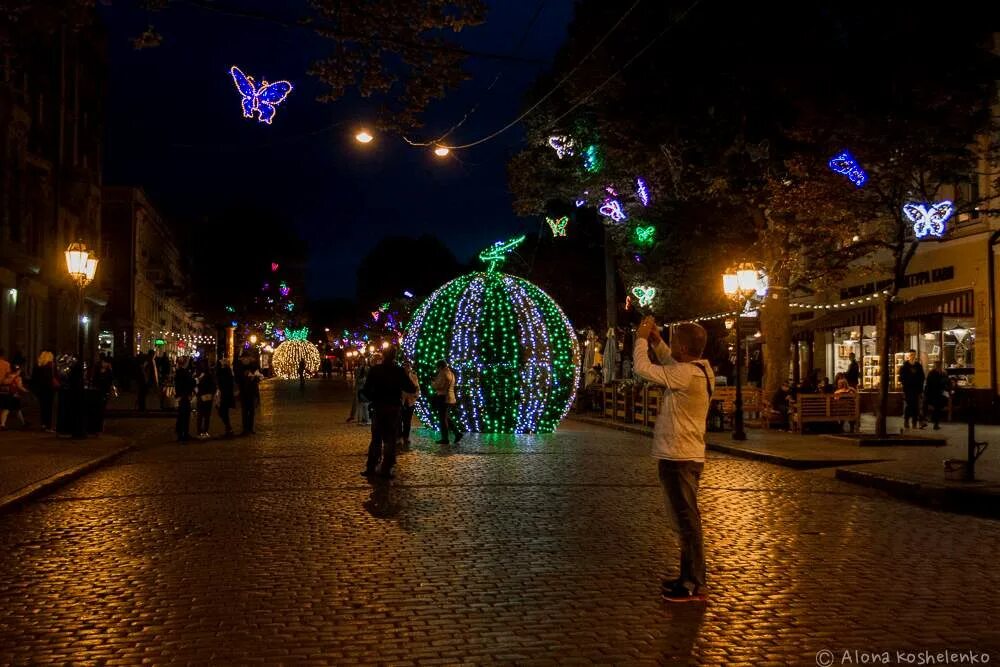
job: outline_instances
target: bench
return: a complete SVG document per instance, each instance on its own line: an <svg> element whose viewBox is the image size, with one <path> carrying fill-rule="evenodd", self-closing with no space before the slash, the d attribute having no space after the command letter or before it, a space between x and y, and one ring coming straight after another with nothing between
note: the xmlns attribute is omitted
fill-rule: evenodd
<svg viewBox="0 0 1000 667"><path fill-rule="evenodd" d="M794 430L801 432L804 424L809 423L829 423L850 422L855 425L860 417L860 398L857 393L837 396L830 394L799 394L791 407L791 418Z"/></svg>

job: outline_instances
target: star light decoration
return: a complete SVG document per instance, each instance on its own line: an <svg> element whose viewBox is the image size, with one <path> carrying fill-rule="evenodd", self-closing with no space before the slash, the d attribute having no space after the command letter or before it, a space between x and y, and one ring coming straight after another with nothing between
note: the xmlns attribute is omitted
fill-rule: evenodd
<svg viewBox="0 0 1000 667"><path fill-rule="evenodd" d="M619 199L607 198L599 209L599 213L618 223L622 222L628 218Z"/></svg>
<svg viewBox="0 0 1000 667"><path fill-rule="evenodd" d="M644 207L648 207L651 201L651 196L647 185L644 179L640 177L636 177L636 194L640 202Z"/></svg>
<svg viewBox="0 0 1000 667"><path fill-rule="evenodd" d="M861 188L867 179L867 174L860 166L852 155L846 149L829 160L828 165L832 171L846 176L857 187Z"/></svg>
<svg viewBox="0 0 1000 667"><path fill-rule="evenodd" d="M408 326L401 346L413 365L423 390L417 404L417 414L425 424L436 424L428 397L434 394L431 385L438 361L447 359L456 376L456 416L462 428L469 432L494 433L536 433L553 431L571 407L579 380L579 349L574 329L558 305L539 287L523 279L494 270L509 249L510 242L493 246L480 256L492 263L489 271L476 272L454 279L435 291L418 309Z"/></svg>
<svg viewBox="0 0 1000 667"><path fill-rule="evenodd" d="M655 287L640 285L632 286L631 294L637 298L640 307L646 307L650 305L656 296L657 291Z"/></svg>
<svg viewBox="0 0 1000 667"><path fill-rule="evenodd" d="M572 156L575 154L574 149L574 141L572 137L564 135L553 135L547 138L549 146L555 150L558 158L561 159L566 156Z"/></svg>
<svg viewBox="0 0 1000 667"><path fill-rule="evenodd" d="M550 217L546 217L546 221L552 231L553 237L567 237L567 232L566 228L569 221L568 216L563 216L557 220Z"/></svg>
<svg viewBox="0 0 1000 667"><path fill-rule="evenodd" d="M902 209L904 214L913 224L914 235L919 239L929 236L942 237L946 228L945 224L954 212L955 208L951 200L945 200L935 204L912 202L905 204Z"/></svg>
<svg viewBox="0 0 1000 667"><path fill-rule="evenodd" d="M283 80L270 83L265 80L258 86L252 77L245 75L238 67L234 66L229 70L238 91L242 97L241 102L244 118L256 118L260 122L270 125L276 113L276 106L285 100L294 88L291 83Z"/></svg>

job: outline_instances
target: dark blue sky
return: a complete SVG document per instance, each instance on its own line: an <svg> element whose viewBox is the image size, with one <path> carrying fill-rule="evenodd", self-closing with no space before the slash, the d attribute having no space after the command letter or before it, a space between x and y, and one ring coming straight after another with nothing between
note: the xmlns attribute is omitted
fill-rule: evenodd
<svg viewBox="0 0 1000 667"><path fill-rule="evenodd" d="M441 161L427 151L408 147L399 136L382 136L365 148L352 139L366 116L367 102L351 98L330 105L315 101L320 85L305 72L328 44L306 30L281 28L266 22L200 10L181 3L166 12L151 15L116 2L106 9L110 62L106 184L142 185L169 215L196 220L240 202L284 210L310 248L309 291L312 297L353 296L357 262L383 235L435 233L464 261L486 245L517 230L520 224L511 211L505 171L506 158L518 149L523 136L519 127L488 143ZM525 92L546 66L475 58L467 66L473 78L426 112L427 136L448 129L481 99L479 110L449 139L459 144L476 139L506 124L522 110ZM540 0L491 0L487 24L461 33L464 46L485 52L510 53L527 29ZM234 64L258 80L290 79L296 87L270 127L242 118L239 99L227 70ZM518 55L549 63L563 41L573 12L573 0L547 0ZM153 22L165 39L159 48L134 50L128 40ZM245 2L241 7L270 7L273 14L275 2ZM492 90L486 91L498 73L502 75Z"/></svg>

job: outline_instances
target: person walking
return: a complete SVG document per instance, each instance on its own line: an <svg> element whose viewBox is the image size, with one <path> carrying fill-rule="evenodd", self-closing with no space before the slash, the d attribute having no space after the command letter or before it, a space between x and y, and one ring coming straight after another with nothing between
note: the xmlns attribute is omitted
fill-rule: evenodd
<svg viewBox="0 0 1000 667"><path fill-rule="evenodd" d="M177 408L176 431L178 441L183 442L190 440L190 424L192 408L192 398L196 388L196 381L191 371L188 356L178 357L174 378L175 395L177 400Z"/></svg>
<svg viewBox="0 0 1000 667"><path fill-rule="evenodd" d="M939 430L941 417L950 397L950 382L943 369L942 362L938 361L933 364L931 371L927 375L924 393L926 404L925 413L930 412L934 430ZM926 420L920 427L926 428Z"/></svg>
<svg viewBox="0 0 1000 667"><path fill-rule="evenodd" d="M304 357L299 359L298 366L298 374L300 391L305 391L305 384L306 362Z"/></svg>
<svg viewBox="0 0 1000 667"><path fill-rule="evenodd" d="M400 436L401 442L404 447L410 447L410 436L415 405L420 395L419 385L419 381L410 361L406 360L403 364L403 369L410 381L417 390L413 392L404 392L401 413L401 425Z"/></svg>
<svg viewBox="0 0 1000 667"><path fill-rule="evenodd" d="M916 428L920 419L920 400L926 379L923 367L917 359L916 349L910 349L906 355L906 359L898 371L898 378L904 394L904 428Z"/></svg>
<svg viewBox="0 0 1000 667"><path fill-rule="evenodd" d="M382 362L372 367L368 374L362 390L374 407L373 437L370 443L366 465L363 476L375 474L392 479L396 458L397 436L399 432L403 394L415 392L417 388L411 381L407 373L395 362L396 350L393 346L383 352Z"/></svg>
<svg viewBox="0 0 1000 667"><path fill-rule="evenodd" d="M39 355L31 380L31 387L39 402L41 429L47 432L53 432L53 409L56 392L59 386L58 377L55 370L54 357L52 351L44 350Z"/></svg>
<svg viewBox="0 0 1000 667"><path fill-rule="evenodd" d="M454 373L449 367L445 360L440 360L437 365L437 374L431 383L436 393L432 401L433 407L439 419L441 438L436 444L449 445L449 431L455 431L454 443L458 444L464 435L457 421L452 421L450 412L457 403L455 389L456 379Z"/></svg>
<svg viewBox="0 0 1000 667"><path fill-rule="evenodd" d="M702 590L706 582L706 569L701 519L697 499L699 485L705 462L705 442L706 420L714 387L714 375L709 364L701 358L707 339L706 331L698 324L686 323L675 326L671 348L662 340L652 317L645 317L637 331L633 354L634 370L644 379L664 387L664 392L652 439L652 455L659 460L659 476L665 495L668 513L673 527L679 534L681 553L679 578L662 582L662 596L666 601L681 602L703 599ZM653 363L648 355L651 344L658 363Z"/></svg>
<svg viewBox="0 0 1000 667"><path fill-rule="evenodd" d="M206 439L210 438L209 429L210 421L217 385L214 377L211 372L207 359L199 359L196 366L197 424L197 439Z"/></svg>
<svg viewBox="0 0 1000 667"><path fill-rule="evenodd" d="M242 359L237 379L240 397L242 420L242 426L241 435L255 434L255 415L257 404L259 400L259 384L262 374L249 355L245 355Z"/></svg>
<svg viewBox="0 0 1000 667"><path fill-rule="evenodd" d="M216 370L216 379L218 387L218 414L225 428L224 437L231 438L233 434L230 417L230 411L235 405L235 381L229 358L222 358Z"/></svg>
<svg viewBox="0 0 1000 667"><path fill-rule="evenodd" d="M110 358L103 355L99 361L99 366L94 375L92 385L97 391L99 396L98 409L98 413L96 417L95 429L97 433L102 433L105 417L107 405L110 399L117 394L113 369Z"/></svg>
<svg viewBox="0 0 1000 667"><path fill-rule="evenodd" d="M10 364L10 369L4 378L0 379L0 430L7 430L7 420L10 413L15 412L23 429L28 425L23 415L22 408L22 396L25 390L21 373L21 367L15 364Z"/></svg>

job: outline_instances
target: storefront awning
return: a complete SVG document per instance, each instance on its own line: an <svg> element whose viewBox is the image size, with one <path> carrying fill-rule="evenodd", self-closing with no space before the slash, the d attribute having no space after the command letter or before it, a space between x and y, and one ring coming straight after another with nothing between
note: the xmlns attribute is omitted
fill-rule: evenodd
<svg viewBox="0 0 1000 667"><path fill-rule="evenodd" d="M972 317L974 313L974 298L972 289L965 291L934 295L916 298L906 303L895 307L892 312L892 318L900 320L942 314L946 315Z"/></svg>
<svg viewBox="0 0 1000 667"><path fill-rule="evenodd" d="M829 310L811 320L802 322L795 327L795 333L811 331L868 325L874 325L876 321L876 306L866 306L853 308Z"/></svg>

